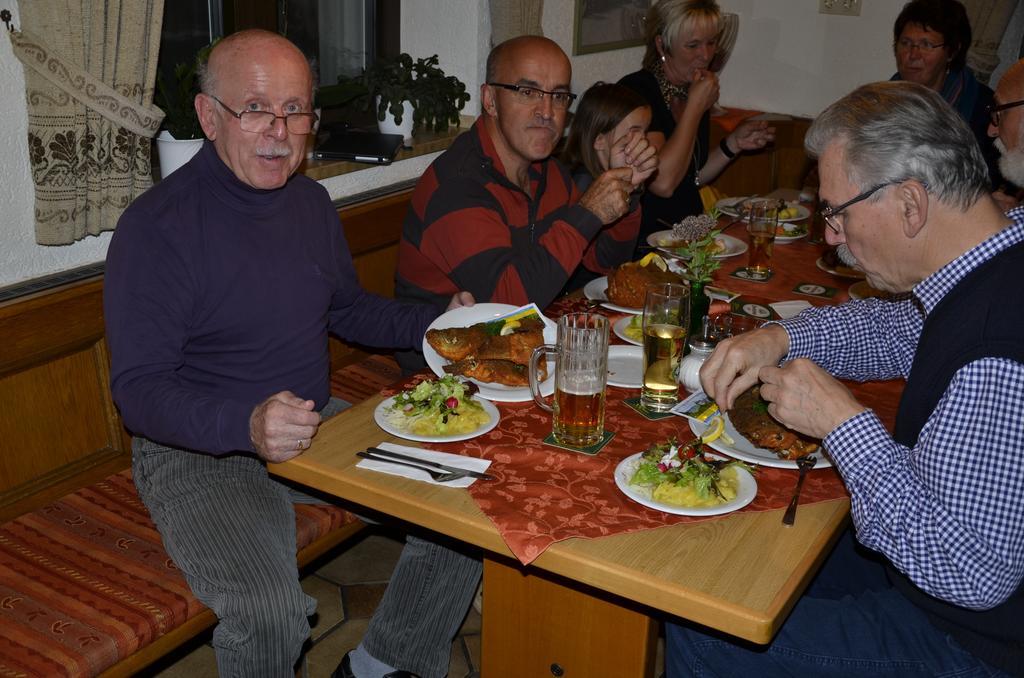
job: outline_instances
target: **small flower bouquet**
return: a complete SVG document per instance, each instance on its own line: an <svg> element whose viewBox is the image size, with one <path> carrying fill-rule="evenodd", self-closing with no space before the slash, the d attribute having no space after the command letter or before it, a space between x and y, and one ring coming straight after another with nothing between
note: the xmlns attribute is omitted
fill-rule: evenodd
<svg viewBox="0 0 1024 678"><path fill-rule="evenodd" d="M687 217L672 227L674 240L685 241L684 245L674 248L674 252L687 261L687 269L680 274L690 282L705 283L712 281L712 275L722 264L715 256L722 249L716 238L722 231L713 227L717 224L718 212L715 207L709 213Z"/></svg>

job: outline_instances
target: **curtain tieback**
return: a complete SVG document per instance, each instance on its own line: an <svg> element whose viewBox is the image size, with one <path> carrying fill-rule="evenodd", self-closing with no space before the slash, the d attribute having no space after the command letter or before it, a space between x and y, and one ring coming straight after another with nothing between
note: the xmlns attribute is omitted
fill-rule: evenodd
<svg viewBox="0 0 1024 678"><path fill-rule="evenodd" d="M156 135L164 114L158 107L142 105L129 99L76 65L68 62L48 48L44 42L27 32L13 31L9 33L14 53L22 63L77 100L85 106L131 132L140 136L150 138Z"/></svg>

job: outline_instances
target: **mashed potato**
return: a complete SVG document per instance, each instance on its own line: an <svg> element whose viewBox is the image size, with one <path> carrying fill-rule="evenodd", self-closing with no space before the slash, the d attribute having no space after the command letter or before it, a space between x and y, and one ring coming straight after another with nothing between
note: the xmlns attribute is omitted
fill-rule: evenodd
<svg viewBox="0 0 1024 678"><path fill-rule="evenodd" d="M652 496L655 500L674 505L693 508L715 507L732 500L738 495L739 481L736 468L731 466L721 471L717 485L722 494L724 499L712 493L702 497L693 484L687 484L682 486L668 482L664 482L654 488Z"/></svg>

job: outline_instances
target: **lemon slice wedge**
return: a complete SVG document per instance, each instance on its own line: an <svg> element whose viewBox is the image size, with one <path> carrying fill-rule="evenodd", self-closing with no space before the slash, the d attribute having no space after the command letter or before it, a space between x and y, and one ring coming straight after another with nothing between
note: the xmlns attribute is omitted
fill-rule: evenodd
<svg viewBox="0 0 1024 678"><path fill-rule="evenodd" d="M508 320L502 327L500 331L500 336L504 336L512 334L515 330L521 326L521 323L517 320Z"/></svg>
<svg viewBox="0 0 1024 678"><path fill-rule="evenodd" d="M644 267L653 262L653 264L662 271L667 271L667 265L663 258L655 252L650 252L641 259L638 263L639 267Z"/></svg>
<svg viewBox="0 0 1024 678"><path fill-rule="evenodd" d="M705 431L701 436L701 443L709 443L718 439L723 435L724 429L724 419L720 416L716 416L709 420L707 429Z"/></svg>

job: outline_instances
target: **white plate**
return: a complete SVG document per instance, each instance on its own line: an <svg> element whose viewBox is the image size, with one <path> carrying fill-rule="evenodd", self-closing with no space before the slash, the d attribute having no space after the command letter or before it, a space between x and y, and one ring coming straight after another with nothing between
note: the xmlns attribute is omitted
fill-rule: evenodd
<svg viewBox="0 0 1024 678"><path fill-rule="evenodd" d="M791 231L787 231L788 235L776 235L775 242L779 244L788 244L807 237L809 230L806 224L799 224L797 228Z"/></svg>
<svg viewBox="0 0 1024 678"><path fill-rule="evenodd" d="M750 441L737 432L730 419L728 414L724 414L725 432L734 441L734 445L727 445L721 438L706 444L714 449L731 457L753 464L769 467L788 469L797 469L797 463L793 460L781 459L772 451L754 446ZM817 458L817 462L814 468L825 468L833 466L826 455L820 450L811 455ZM687 417L692 432L699 437L703 433L707 425Z"/></svg>
<svg viewBox="0 0 1024 678"><path fill-rule="evenodd" d="M473 306L456 308L441 315L432 322L427 329L444 329L452 327L466 327L503 316L518 308L509 304L480 303ZM533 399L528 386L515 387L472 380L479 388L478 397L499 402L527 402ZM428 343L424 337L422 347L427 364L438 377L445 376L443 366L449 362L441 357ZM548 359L548 378L540 384L541 394L546 396L554 393L554 362ZM543 336L546 344L555 344L557 337L557 324L542 315L545 325Z"/></svg>
<svg viewBox="0 0 1024 678"><path fill-rule="evenodd" d="M634 473L642 453L637 453L626 458L619 463L614 472L614 477L617 487L630 499L647 507L676 515L697 516L713 516L732 512L744 507L754 499L757 493L757 482L750 473L741 469L737 469L739 484L737 496L731 501L712 507L685 507L656 501L640 489L629 484L630 479Z"/></svg>
<svg viewBox="0 0 1024 678"><path fill-rule="evenodd" d="M873 288L866 280L862 280L851 285L848 290L850 298L856 300L870 298L875 298L888 299L891 295L887 292Z"/></svg>
<svg viewBox="0 0 1024 678"><path fill-rule="evenodd" d="M742 206L749 198L725 198L716 202L716 207L725 215L735 218L740 217L740 210ZM795 207L797 210L797 215L793 217L784 219L779 219L780 222L794 222L804 220L810 216L810 210L798 202L792 201L786 201L787 207Z"/></svg>
<svg viewBox="0 0 1024 678"><path fill-rule="evenodd" d="M724 259L739 255L747 251L748 247L747 242L729 235L721 234L716 237L716 241L724 248L713 257L716 259ZM676 253L673 248L663 247L659 244L661 239L671 237L672 230L664 230L649 234L647 237L647 244L674 257L680 257Z"/></svg>
<svg viewBox="0 0 1024 678"><path fill-rule="evenodd" d="M626 329L636 315L627 315L614 323L612 327L613 331L620 339L636 346L642 346L642 341L631 337L626 334Z"/></svg>
<svg viewBox="0 0 1024 678"><path fill-rule="evenodd" d="M601 302L601 306L615 311L637 315L643 314L643 308L634 308L619 306L608 301L607 294L608 280L606 276L602 276L587 283L584 288L584 294L588 300Z"/></svg>
<svg viewBox="0 0 1024 678"><path fill-rule="evenodd" d="M617 346L609 346L607 366L608 375L607 380L608 385L625 388L633 388L638 389L642 387L643 371L643 349L639 346Z"/></svg>
<svg viewBox="0 0 1024 678"><path fill-rule="evenodd" d="M820 256L815 263L817 268L823 271L841 278L858 280L866 278L864 273L851 267L843 266L837 269L830 267Z"/></svg>
<svg viewBox="0 0 1024 678"><path fill-rule="evenodd" d="M490 419L483 425L475 430L459 434L443 436L422 436L394 426L389 423L385 410L391 407L394 402L395 396L383 400L374 410L374 420L381 429L390 434L410 441L443 443L467 440L484 434L495 428L500 419L500 414L495 405L484 399L476 398Z"/></svg>

